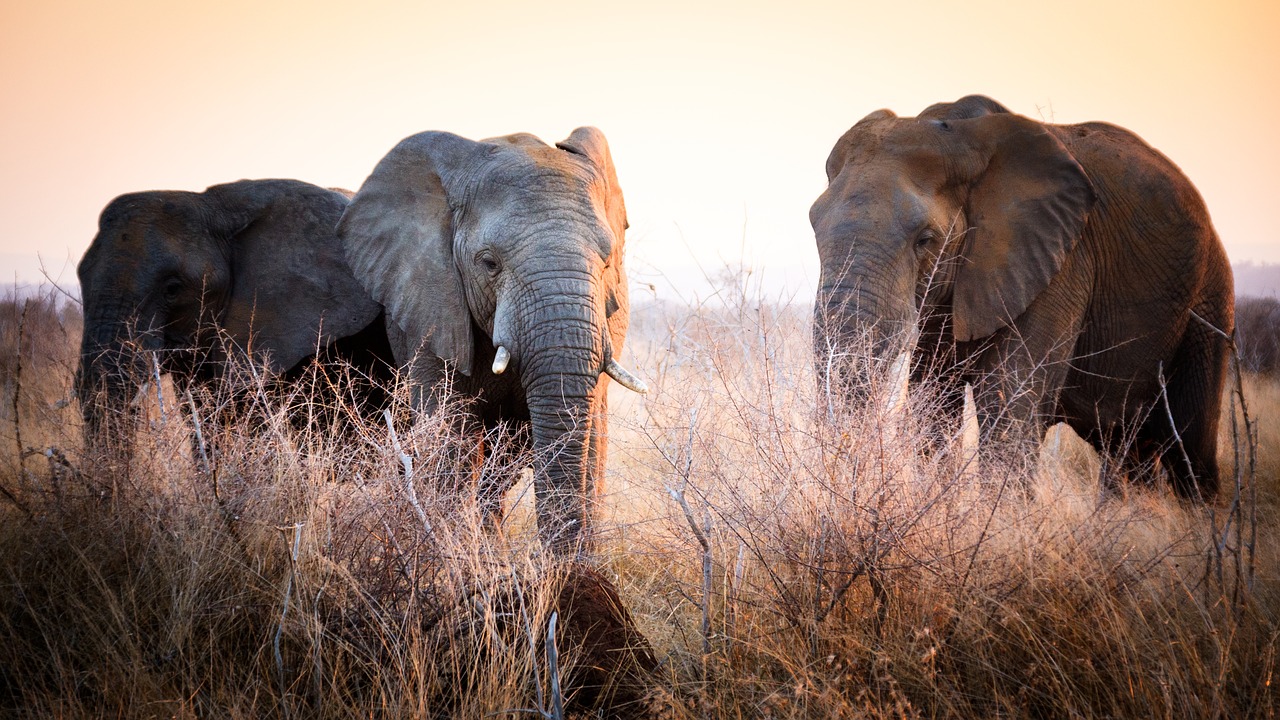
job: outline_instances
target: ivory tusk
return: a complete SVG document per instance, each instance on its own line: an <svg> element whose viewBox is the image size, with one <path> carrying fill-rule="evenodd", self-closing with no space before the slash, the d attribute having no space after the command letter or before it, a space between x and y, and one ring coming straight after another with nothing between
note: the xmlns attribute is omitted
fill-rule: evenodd
<svg viewBox="0 0 1280 720"><path fill-rule="evenodd" d="M907 404L911 366L911 351L904 351L893 361L888 372L889 390L889 396L886 406L886 411L890 414L896 415L902 413Z"/></svg>
<svg viewBox="0 0 1280 720"><path fill-rule="evenodd" d="M648 390L647 384L638 377L622 366L615 359L610 359L605 366L605 372L612 378L624 387L634 392L641 394L646 394Z"/></svg>
<svg viewBox="0 0 1280 720"><path fill-rule="evenodd" d="M503 346L498 346L492 366L492 372L496 375L502 374L506 369L510 360L510 352Z"/></svg>
<svg viewBox="0 0 1280 720"><path fill-rule="evenodd" d="M962 477L973 478L977 476L978 467L977 460L980 438L980 427L976 412L976 405L971 384L966 383L965 388L962 419L961 444Z"/></svg>
<svg viewBox="0 0 1280 720"><path fill-rule="evenodd" d="M980 426L976 411L976 405L972 385L966 382L965 387L963 408L962 433L963 445L966 450L976 450L978 446L980 433Z"/></svg>

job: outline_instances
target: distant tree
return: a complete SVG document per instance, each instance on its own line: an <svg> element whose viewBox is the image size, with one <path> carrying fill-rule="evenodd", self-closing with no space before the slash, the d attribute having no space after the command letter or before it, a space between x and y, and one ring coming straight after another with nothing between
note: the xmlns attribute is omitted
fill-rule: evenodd
<svg viewBox="0 0 1280 720"><path fill-rule="evenodd" d="M1270 374L1280 372L1280 299L1273 297L1238 297L1236 303L1236 326L1241 363L1244 369L1252 372Z"/></svg>

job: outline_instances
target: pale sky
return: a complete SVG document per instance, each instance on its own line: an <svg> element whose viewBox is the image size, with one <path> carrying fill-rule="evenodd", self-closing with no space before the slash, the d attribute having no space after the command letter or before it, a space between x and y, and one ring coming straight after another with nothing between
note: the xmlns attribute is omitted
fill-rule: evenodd
<svg viewBox="0 0 1280 720"><path fill-rule="evenodd" d="M344 2L0 0L0 272L4 282L39 280L37 253L53 278L73 284L75 264L93 237L99 210L117 194L144 189L198 189L239 178L288 177L355 190L386 151L408 134L435 128L477 138L528 130L553 143L581 125L596 125L608 136L629 209L628 259L633 285L657 284L659 296L706 294L697 277L743 261L776 292L812 297L818 261L806 210L825 185L823 164L834 141L859 118L883 106L905 116L970 93L987 94L1021 114L1062 122L1106 120L1132 129L1179 164L1202 192L1231 259L1280 262L1280 230L1270 216L1280 195L1280 5L1272 1L1086 0L1053 5L1033 2L632 2Z"/></svg>

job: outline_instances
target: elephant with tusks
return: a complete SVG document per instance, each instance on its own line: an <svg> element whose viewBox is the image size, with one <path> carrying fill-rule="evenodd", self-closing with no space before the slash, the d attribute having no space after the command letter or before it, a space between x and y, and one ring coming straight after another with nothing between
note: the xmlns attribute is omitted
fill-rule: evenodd
<svg viewBox="0 0 1280 720"><path fill-rule="evenodd" d="M610 378L633 391L645 392L645 384L620 364L629 312L624 256L626 209L606 139L598 129L584 126L553 147L528 133L475 141L446 132L424 132L404 139L380 161L340 220L338 232L355 275L374 299L387 307L396 359L410 371L418 409L432 412L442 396L434 391L448 377L452 394L469 399L469 414L489 429L503 422L516 427L534 450L534 480L539 531L547 547L567 556L590 548L591 505L604 474L607 438L607 388ZM500 512L502 487L480 489L491 520Z"/></svg>
<svg viewBox="0 0 1280 720"><path fill-rule="evenodd" d="M853 343L868 342L873 357L901 357L905 337L916 380L932 373L950 384L957 406L965 383L972 383L984 443L1003 436L1015 442L1038 443L1048 425L1062 420L1105 455L1122 458L1126 472L1161 465L1181 497L1209 500L1218 491L1217 429L1233 322L1233 279L1227 257L1198 191L1174 164L1132 132L1108 123L1048 124L1015 114L988 97L971 96L929 107L917 117L900 117L887 109L870 113L839 138L826 163L828 186L809 211L822 264L814 327L818 375L832 387L855 387L866 366L842 359Z"/></svg>

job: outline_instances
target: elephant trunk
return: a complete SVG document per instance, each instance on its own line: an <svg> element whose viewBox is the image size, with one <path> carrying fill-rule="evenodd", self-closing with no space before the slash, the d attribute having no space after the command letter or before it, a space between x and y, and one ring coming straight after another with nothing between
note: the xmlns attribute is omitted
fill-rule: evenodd
<svg viewBox="0 0 1280 720"><path fill-rule="evenodd" d="M75 380L75 393L80 403L87 447L101 450L116 445L126 449L130 439L127 430L132 410L129 404L140 383L152 373L148 352L161 349L161 343L154 333L143 333L135 337L131 332L131 324L108 312L97 312L86 318L81 346L80 361Z"/></svg>
<svg viewBox="0 0 1280 720"><path fill-rule="evenodd" d="M589 542L590 505L602 462L602 449L595 446L603 439L603 385L599 382L607 357L603 312L596 305L591 282L586 281L568 298L563 294L531 305L522 324L524 343L517 355L531 420L535 462L535 483L539 527L547 546L557 553L567 555L584 550Z"/></svg>
<svg viewBox="0 0 1280 720"><path fill-rule="evenodd" d="M815 306L814 327L815 354L820 388L827 388L834 396L851 397L858 401L866 401L872 374L887 367L915 345L918 333L916 312L912 293L896 293L885 287L885 283L867 275L845 277L837 282L821 285Z"/></svg>

